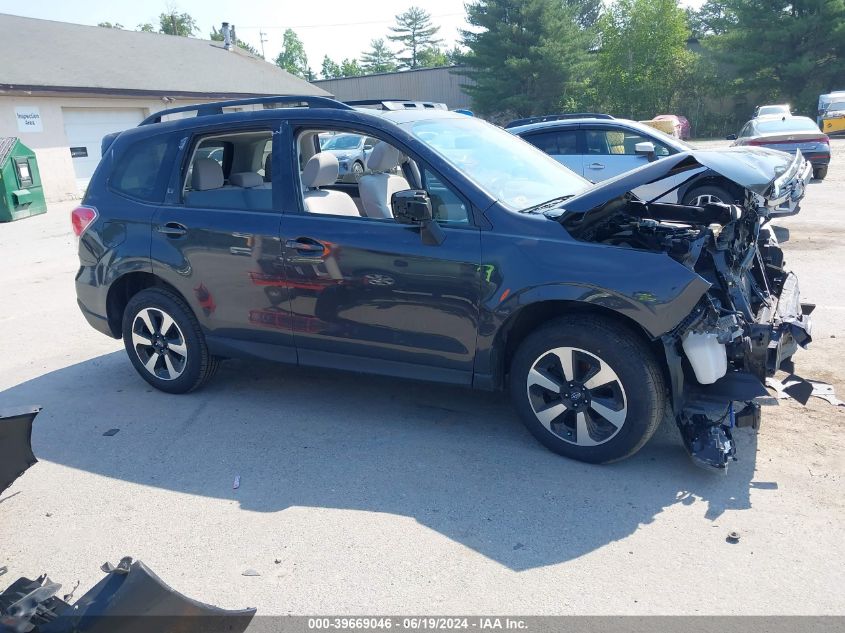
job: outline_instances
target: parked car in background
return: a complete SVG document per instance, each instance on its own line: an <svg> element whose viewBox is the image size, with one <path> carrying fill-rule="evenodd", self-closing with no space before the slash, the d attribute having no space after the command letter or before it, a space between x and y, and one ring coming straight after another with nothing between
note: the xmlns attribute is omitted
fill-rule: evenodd
<svg viewBox="0 0 845 633"><path fill-rule="evenodd" d="M576 173L594 182L600 182L620 175L650 162L693 150L693 146L643 123L606 116L606 118L558 119L536 122L507 129L544 151ZM730 179L710 170L703 170L694 178L678 178L678 187L668 192L661 199L664 203L701 204L705 202L742 202L745 190ZM642 185L637 192L639 196L649 200L655 190L648 185Z"/></svg>
<svg viewBox="0 0 845 633"><path fill-rule="evenodd" d="M829 135L845 134L845 93L840 97L838 97L827 105L821 118L821 122L820 126L823 132Z"/></svg>
<svg viewBox="0 0 845 633"><path fill-rule="evenodd" d="M761 116L748 121L743 127L738 135L729 135L726 139L734 141L733 146L747 146L764 147L794 154L799 151L813 165L813 177L820 180L826 177L831 155L829 137L823 133L811 118L800 116Z"/></svg>
<svg viewBox="0 0 845 633"><path fill-rule="evenodd" d="M698 464L723 471L737 452L731 436L733 426L758 426L764 379L810 340L809 305L801 305L796 277L783 268L783 256L766 223L772 210L787 200L796 205L805 192L801 157L759 149L679 152L594 186L527 143L482 120L442 110L360 111L323 96L279 96L180 107L155 113L137 127L105 138L106 149L81 205L70 214L81 264L75 276L78 305L91 327L123 341L128 358L141 377L160 391L186 394L210 379L222 358L245 357L509 391L516 410L537 439L556 453L596 464L617 460L639 451L667 414L677 423L684 445ZM671 189L677 176L695 177L705 169L749 192L742 204L668 205L630 193L645 184ZM318 142L328 129L379 139L369 159L373 171L354 183L337 183L338 158ZM281 103L297 106L224 113L226 106ZM227 158L222 164L204 155L204 149L224 145ZM198 116L161 121L163 117L192 111Z"/></svg>
<svg viewBox="0 0 845 633"><path fill-rule="evenodd" d="M353 134L336 134L325 139L320 138L320 143L323 150L331 153L338 159L339 169L338 180L342 182L356 182L367 172L367 160L374 147L376 140L370 137Z"/></svg>
<svg viewBox="0 0 845 633"><path fill-rule="evenodd" d="M767 105L757 106L754 113L754 118L758 117L776 115L787 116L791 116L791 107L787 104L777 104L775 105Z"/></svg>
<svg viewBox="0 0 845 633"><path fill-rule="evenodd" d="M817 114L817 123L821 128L823 124L822 120L829 107L832 103L845 101L845 90L841 91L836 91L826 94L819 95Z"/></svg>

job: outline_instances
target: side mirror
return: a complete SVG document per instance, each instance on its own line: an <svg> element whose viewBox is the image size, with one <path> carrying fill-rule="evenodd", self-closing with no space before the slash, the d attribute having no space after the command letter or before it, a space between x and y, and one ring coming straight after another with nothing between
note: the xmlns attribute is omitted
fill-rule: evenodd
<svg viewBox="0 0 845 633"><path fill-rule="evenodd" d="M416 225L420 227L421 241L426 245L441 245L447 236L438 223L433 220L433 213L430 199L428 193L424 190L405 190L396 192L391 196L391 210L396 221L401 224Z"/></svg>
<svg viewBox="0 0 845 633"><path fill-rule="evenodd" d="M432 219L433 215L431 204L428 194L425 190L406 190L395 192L391 198L391 208L393 215L397 222L404 224L421 224Z"/></svg>
<svg viewBox="0 0 845 633"><path fill-rule="evenodd" d="M735 134L730 134L725 137L727 141L728 140L732 141L737 140L737 135Z"/></svg>
<svg viewBox="0 0 845 633"><path fill-rule="evenodd" d="M635 153L639 155L650 155L655 153L655 145L651 142L640 142L635 144Z"/></svg>

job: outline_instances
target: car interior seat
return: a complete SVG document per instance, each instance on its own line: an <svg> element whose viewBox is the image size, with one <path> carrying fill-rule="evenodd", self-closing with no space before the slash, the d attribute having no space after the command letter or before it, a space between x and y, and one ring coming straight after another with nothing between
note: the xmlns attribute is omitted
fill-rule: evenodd
<svg viewBox="0 0 845 633"><path fill-rule="evenodd" d="M367 168L372 172L361 177L358 183L360 196L365 216L375 218L392 218L391 199L393 193L411 188L405 177L389 173L403 162L403 156L396 148L382 141L377 144L372 151L367 161Z"/></svg>
<svg viewBox="0 0 845 633"><path fill-rule="evenodd" d="M216 160L208 158L200 158L194 161L191 179L191 190L185 195L185 203L190 206L224 208L228 207L237 208L243 205L243 197L241 188L226 186L222 167Z"/></svg>
<svg viewBox="0 0 845 633"><path fill-rule="evenodd" d="M334 184L338 180L339 167L337 158L333 154L326 152L320 152L311 157L305 165L301 177L304 190L303 195L305 212L336 215L360 216L357 206L351 196L344 192L319 188Z"/></svg>

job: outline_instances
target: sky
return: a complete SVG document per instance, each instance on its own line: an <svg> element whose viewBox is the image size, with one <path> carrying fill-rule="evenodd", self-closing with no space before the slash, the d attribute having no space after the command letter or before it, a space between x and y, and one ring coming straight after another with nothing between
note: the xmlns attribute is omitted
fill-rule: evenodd
<svg viewBox="0 0 845 633"><path fill-rule="evenodd" d="M265 33L264 51L266 59L273 61L280 51L283 31L287 28L294 29L304 44L312 70L319 74L323 56L327 55L339 63L344 58L360 58L362 52L369 49L371 40L386 36L397 15L415 4L424 8L432 15L433 22L441 27L439 34L445 48L450 48L460 39L459 30L468 27L465 21L464 0L228 0L71 0L33 0L25 4L18 0L0 0L0 12L31 17L91 25L106 21L121 24L133 30L141 23L159 24L158 15L174 7L178 13L186 12L193 16L199 25L199 37L208 38L213 26L219 29L223 20L235 25L237 36L261 51L261 32ZM699 6L704 0L680 0L683 5Z"/></svg>
<svg viewBox="0 0 845 633"><path fill-rule="evenodd" d="M280 53L282 34L286 28L294 29L304 44L311 68L318 74L324 54L339 62L343 58L359 58L362 52L370 48L370 41L387 35L396 15L416 4L425 8L433 16L433 22L441 27L439 35L448 49L459 39L458 29L465 28L463 0L285 0L179 0L172 2L161 0L132 1L118 0L32 0L26 4L19 0L0 0L0 12L30 17L92 25L105 21L121 24L133 30L138 24L150 22L158 26L158 15L174 5L178 13L186 12L194 17L200 28L199 37L208 38L213 25L219 29L223 20L235 25L237 36L261 51L260 31L264 31L264 49L267 60L273 60Z"/></svg>

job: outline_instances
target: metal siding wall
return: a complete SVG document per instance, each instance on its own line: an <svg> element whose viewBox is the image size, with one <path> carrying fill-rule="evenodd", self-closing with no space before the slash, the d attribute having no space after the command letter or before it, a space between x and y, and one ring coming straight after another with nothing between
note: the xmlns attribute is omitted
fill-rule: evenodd
<svg viewBox="0 0 845 633"><path fill-rule="evenodd" d="M460 68L437 68L346 78L314 81L312 83L336 96L341 101L369 99L379 99L400 98L404 99L440 102L446 103L450 109L471 107L470 97L462 90L461 85L471 82L468 78L452 73Z"/></svg>

